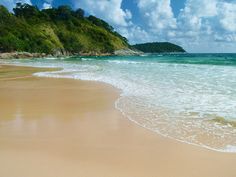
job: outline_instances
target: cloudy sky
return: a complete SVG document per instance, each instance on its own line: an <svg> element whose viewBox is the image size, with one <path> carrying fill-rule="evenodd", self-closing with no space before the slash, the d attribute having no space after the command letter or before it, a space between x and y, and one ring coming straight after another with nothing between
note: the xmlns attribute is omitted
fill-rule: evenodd
<svg viewBox="0 0 236 177"><path fill-rule="evenodd" d="M183 46L188 52L236 52L236 0L20 0L23 2L36 5L40 8L48 8L57 6L62 4L66 4L70 5L74 8L83 8L88 13L94 15L103 19L110 23L120 33L129 39L130 43L134 43L158 41L168 41L176 43ZM12 9L18 0L0 0L0 3Z"/></svg>

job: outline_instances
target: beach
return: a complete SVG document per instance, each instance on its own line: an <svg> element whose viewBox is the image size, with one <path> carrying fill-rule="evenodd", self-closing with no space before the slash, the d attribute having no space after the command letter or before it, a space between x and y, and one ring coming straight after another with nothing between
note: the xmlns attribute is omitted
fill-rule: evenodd
<svg viewBox="0 0 236 177"><path fill-rule="evenodd" d="M236 160L236 153L230 153L218 152L204 148L176 141L162 136L139 126L130 121L125 117L115 107L115 102L119 97L121 91L109 85L97 82L85 81L69 79L47 78L32 76L32 73L47 70L38 68L8 66L0 65L1 74L0 84L0 177L76 177L80 176L87 177L194 177L236 177L236 172L235 168Z"/></svg>

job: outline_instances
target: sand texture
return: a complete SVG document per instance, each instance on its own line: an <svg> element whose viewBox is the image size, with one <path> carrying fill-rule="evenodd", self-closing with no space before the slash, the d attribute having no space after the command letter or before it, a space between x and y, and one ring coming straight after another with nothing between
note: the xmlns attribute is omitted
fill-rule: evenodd
<svg viewBox="0 0 236 177"><path fill-rule="evenodd" d="M65 79L39 78L31 76L31 73L40 70L34 68L20 67L0 66L0 73L0 177L236 177L236 154L232 153L221 153L194 146L168 139L138 126L127 119L114 107L115 100L119 97L119 91L108 85L99 83Z"/></svg>

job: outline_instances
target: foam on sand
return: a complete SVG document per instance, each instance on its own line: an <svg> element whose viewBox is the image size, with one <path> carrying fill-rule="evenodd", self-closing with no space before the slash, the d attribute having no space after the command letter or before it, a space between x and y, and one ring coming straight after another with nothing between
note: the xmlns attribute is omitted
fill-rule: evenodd
<svg viewBox="0 0 236 177"><path fill-rule="evenodd" d="M236 146L236 132L234 120L236 117L236 71L234 63L229 66L222 61L225 57L214 55L199 55L194 56L186 54L184 55L143 56L137 57L104 57L76 58L52 60L36 59L38 60L16 60L6 61L15 64L28 66L49 67L63 68L59 71L35 73L36 76L63 78L69 78L104 82L112 85L122 90L121 98L117 102L117 108L122 111L124 115L141 126L153 131L180 141L220 151ZM218 118L223 116L224 120ZM235 148L231 148L231 152Z"/></svg>

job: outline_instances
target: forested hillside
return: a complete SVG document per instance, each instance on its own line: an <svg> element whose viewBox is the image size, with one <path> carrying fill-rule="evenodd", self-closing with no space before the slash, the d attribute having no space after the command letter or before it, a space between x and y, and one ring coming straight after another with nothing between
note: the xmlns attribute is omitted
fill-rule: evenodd
<svg viewBox="0 0 236 177"><path fill-rule="evenodd" d="M154 43L149 43L139 44L133 45L133 47L143 52L148 53L168 53L181 52L185 52L185 50L181 47L177 45L167 42L152 42Z"/></svg>
<svg viewBox="0 0 236 177"><path fill-rule="evenodd" d="M0 52L7 52L22 51L34 53L59 54L84 54L97 55L107 53L111 54L116 50L128 48L129 46L127 39L118 34L109 24L102 20L93 16L85 17L83 9L73 10L68 6L60 6L56 8L39 10L37 7L26 4L22 4L18 3L15 9L13 9L14 13L9 12L4 6L0 6Z"/></svg>

